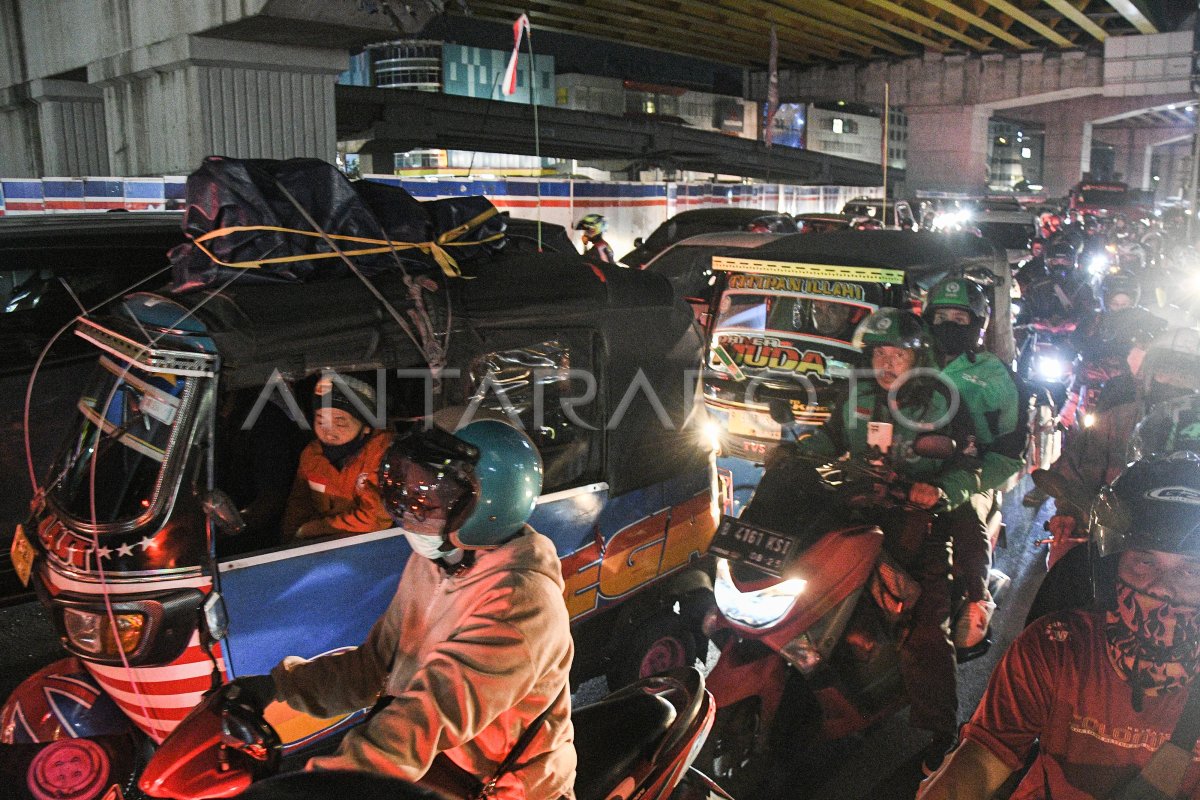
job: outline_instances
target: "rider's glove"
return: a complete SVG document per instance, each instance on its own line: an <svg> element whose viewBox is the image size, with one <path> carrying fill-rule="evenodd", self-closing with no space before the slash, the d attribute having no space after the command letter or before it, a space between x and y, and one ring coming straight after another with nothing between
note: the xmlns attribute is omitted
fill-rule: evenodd
<svg viewBox="0 0 1200 800"><path fill-rule="evenodd" d="M240 702L252 707L260 713L276 698L276 689L274 679L268 674L263 675L251 675L238 677L222 688L226 698L236 702Z"/></svg>
<svg viewBox="0 0 1200 800"><path fill-rule="evenodd" d="M908 498L910 503L919 508L929 510L939 506L944 506L946 501L946 495L940 488L926 483L915 483L910 487Z"/></svg>
<svg viewBox="0 0 1200 800"><path fill-rule="evenodd" d="M1050 518L1046 524L1047 530L1057 538L1063 539L1071 537L1074 533L1078 525L1077 520L1073 516L1066 514L1056 514Z"/></svg>

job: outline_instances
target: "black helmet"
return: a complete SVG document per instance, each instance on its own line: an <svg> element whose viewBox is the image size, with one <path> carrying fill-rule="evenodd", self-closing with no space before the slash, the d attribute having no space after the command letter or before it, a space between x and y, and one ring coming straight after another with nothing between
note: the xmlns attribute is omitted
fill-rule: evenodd
<svg viewBox="0 0 1200 800"><path fill-rule="evenodd" d="M1103 489L1093 505L1090 529L1097 557L1104 558L1132 550L1150 550L1200 557L1200 455L1188 451L1162 456L1150 456L1132 464L1109 486Z"/></svg>
<svg viewBox="0 0 1200 800"><path fill-rule="evenodd" d="M1137 306L1140 302L1141 290L1141 284L1137 279L1127 273L1119 272L1105 275L1100 284L1101 306L1107 311L1109 298L1118 294L1124 294L1130 297L1133 306Z"/></svg>
<svg viewBox="0 0 1200 800"><path fill-rule="evenodd" d="M1052 243L1045 249L1044 262L1048 269L1068 270L1073 269L1077 266L1077 250L1069 241L1060 240Z"/></svg>

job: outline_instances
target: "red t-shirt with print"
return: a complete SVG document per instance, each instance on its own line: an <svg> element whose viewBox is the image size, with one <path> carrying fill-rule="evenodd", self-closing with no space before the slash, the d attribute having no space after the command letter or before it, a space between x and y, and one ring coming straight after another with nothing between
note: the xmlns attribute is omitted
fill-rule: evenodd
<svg viewBox="0 0 1200 800"><path fill-rule="evenodd" d="M1169 739L1188 695L1182 689L1144 698L1142 712L1133 710L1131 688L1112 666L1105 649L1105 618L1102 612L1069 611L1048 615L1031 624L1008 649L993 673L979 708L963 729L963 737L982 745L1014 770L1020 768L1034 740L1040 740L1039 756L1012 796L1013 800L1069 800L1104 797L1136 776L1158 748ZM1200 762L1194 759L1182 786L1181 797L1200 798Z"/></svg>

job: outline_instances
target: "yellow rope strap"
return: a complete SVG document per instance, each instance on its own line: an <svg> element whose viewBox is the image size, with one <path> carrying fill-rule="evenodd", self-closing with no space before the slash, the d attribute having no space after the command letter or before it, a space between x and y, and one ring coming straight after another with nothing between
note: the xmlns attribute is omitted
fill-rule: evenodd
<svg viewBox="0 0 1200 800"><path fill-rule="evenodd" d="M439 235L435 241L416 243L333 234L328 234L328 238L336 241L370 245L362 248L332 252L273 257L247 261L229 262L220 260L205 246L205 242L240 232L267 231L322 238L321 233L281 227L256 225L225 227L213 230L193 239L194 244L214 262L223 266L242 269L254 269L273 264L291 263L346 256L356 256L388 253L394 250L417 249L431 256L448 277L463 277L457 262L445 248L489 243L503 238L502 232L477 241L460 242L456 240L498 213L493 207L462 224Z"/></svg>

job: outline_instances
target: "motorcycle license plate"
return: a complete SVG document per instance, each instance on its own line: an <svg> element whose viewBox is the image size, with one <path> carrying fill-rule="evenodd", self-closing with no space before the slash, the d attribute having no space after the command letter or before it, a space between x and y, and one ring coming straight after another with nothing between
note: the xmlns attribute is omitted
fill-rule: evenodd
<svg viewBox="0 0 1200 800"><path fill-rule="evenodd" d="M751 412L731 410L728 417L728 430L731 435L747 436L760 439L777 440L781 438L781 430L779 425L763 415Z"/></svg>
<svg viewBox="0 0 1200 800"><path fill-rule="evenodd" d="M733 561L744 562L776 577L782 577L781 573L789 558L794 542L790 537L752 525L744 523L734 517L724 516L710 544L710 552Z"/></svg>
<svg viewBox="0 0 1200 800"><path fill-rule="evenodd" d="M35 552L25 533L23 525L17 525L10 551L10 558L19 579L24 586L28 586L35 556Z"/></svg>

